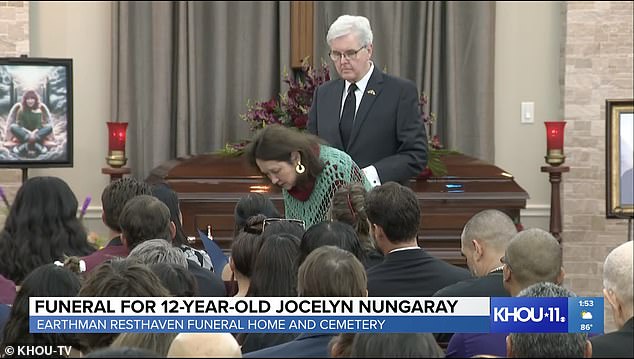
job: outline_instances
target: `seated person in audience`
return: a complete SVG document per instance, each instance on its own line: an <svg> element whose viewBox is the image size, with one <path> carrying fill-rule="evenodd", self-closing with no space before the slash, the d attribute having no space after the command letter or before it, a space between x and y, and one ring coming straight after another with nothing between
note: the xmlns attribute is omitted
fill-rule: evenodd
<svg viewBox="0 0 634 359"><path fill-rule="evenodd" d="M374 297L401 296L406 297L431 296L439 289L471 277L467 270L452 265L428 254L425 250L419 247L417 240L421 217L421 212L417 197L411 189L394 182L389 182L371 190L368 194L366 200L366 212L370 222L372 235L385 257L383 262L372 267L368 271L368 288L369 296Z"/></svg>
<svg viewBox="0 0 634 359"><path fill-rule="evenodd" d="M16 287L14 282L8 279L1 275L0 276L0 304L5 304L9 305L13 303L16 296Z"/></svg>
<svg viewBox="0 0 634 359"><path fill-rule="evenodd" d="M122 230L121 238L129 250L133 250L136 246L145 241L153 239L162 239L171 244L175 233L175 227L170 218L170 212L166 205L155 197L146 195L141 195L135 197L127 202L120 215L120 226ZM196 262L191 260L187 260L187 269L195 276L199 290L201 296L217 297L218 296L225 296L225 288L219 276L212 272L204 269Z"/></svg>
<svg viewBox="0 0 634 359"><path fill-rule="evenodd" d="M14 348L18 345L40 346L44 345L56 347L58 345L71 346L77 356L81 348L77 334L67 333L29 333L29 298L34 297L76 297L80 289L80 280L78 274L73 272L66 268L50 263L36 268L25 278L15 300L9 318L4 329L0 347L0 352L9 353L6 348L10 346Z"/></svg>
<svg viewBox="0 0 634 359"><path fill-rule="evenodd" d="M355 229L365 256L365 265L366 269L382 262L384 258L382 253L377 248L374 240L370 235L370 227L367 216L365 203L365 199L367 192L364 187L358 184L349 184L338 189L333 196L330 211L330 219L334 221L338 221L346 223L350 225Z"/></svg>
<svg viewBox="0 0 634 359"><path fill-rule="evenodd" d="M389 357L420 358L444 358L444 354L442 350L436 342L432 334L428 333L357 333L352 344L350 358Z"/></svg>
<svg viewBox="0 0 634 359"><path fill-rule="evenodd" d="M240 347L232 335L227 333L180 333L175 337L170 346L167 356L169 358L187 357L192 358L210 358L214 357L231 358L238 358L242 357Z"/></svg>
<svg viewBox="0 0 634 359"><path fill-rule="evenodd" d="M613 357L634 358L634 322L633 311L634 301L633 278L633 241L628 241L613 249L606 258L603 267L603 291L606 303L609 303L615 323L619 330L591 338L593 357Z"/></svg>
<svg viewBox="0 0 634 359"><path fill-rule="evenodd" d="M159 278L145 265L133 260L114 258L103 263L96 267L87 277L82 285L78 295L80 297L169 297L170 293L160 282ZM82 353L86 354L95 350L109 346L114 340L119 333L101 333L97 334L81 333L79 335L82 346Z"/></svg>
<svg viewBox="0 0 634 359"><path fill-rule="evenodd" d="M7 216L4 227L0 233L0 275L11 280L17 285L34 269L42 265L63 260L65 256L85 256L96 250L87 240L87 234L83 225L77 216L78 206L77 198L66 182L58 177L30 177L19 189Z"/></svg>
<svg viewBox="0 0 634 359"><path fill-rule="evenodd" d="M187 258L196 262L205 269L214 270L211 260L208 254L203 250L196 249L190 246L182 227L182 214L180 210L178 196L167 184L161 183L152 186L152 195L156 197L164 203L170 211L171 220L174 224L175 228L175 234L173 238L173 244L184 252Z"/></svg>
<svg viewBox="0 0 634 359"><path fill-rule="evenodd" d="M300 297L367 297L367 277L363 265L352 253L333 246L322 246L311 253L301 265L299 269L297 289ZM315 333L313 334L301 334L292 341L246 354L245 357L257 358L262 357L328 357L328 343L335 336L331 333Z"/></svg>
<svg viewBox="0 0 634 359"><path fill-rule="evenodd" d="M187 269L181 265L170 263L157 263L149 266L153 273L157 275L165 288L169 290L172 296L179 297L190 297L199 296L198 288L195 277Z"/></svg>
<svg viewBox="0 0 634 359"><path fill-rule="evenodd" d="M270 199L266 196L260 193L250 193L250 194L240 199L236 205L234 211L234 218L235 224L234 233L234 237L249 224L247 223L251 217L262 215L266 218L278 218L282 217L278 210Z"/></svg>
<svg viewBox="0 0 634 359"><path fill-rule="evenodd" d="M562 283L564 277L562 251L560 244L551 234L541 229L533 228L518 233L512 238L508 245L503 258L503 283L505 288L511 296L517 296L521 290L540 282L550 282L558 285ZM470 357L476 355L494 355L503 357L506 353L505 334L499 333L482 334L474 333L456 333L451 337L446 352L446 357Z"/></svg>
<svg viewBox="0 0 634 359"><path fill-rule="evenodd" d="M131 177L125 177L112 182L103 190L101 198L103 211L102 212L102 221L108 228L110 232L109 238L111 238L108 244L102 249L82 258L86 264L86 271L89 272L99 264L113 257L127 257L129 252L127 247L123 243L121 239L121 228L119 224L119 218L124 206L130 199L139 195L151 195L151 188L145 183L137 180Z"/></svg>
<svg viewBox="0 0 634 359"><path fill-rule="evenodd" d="M300 265L313 250L325 245L332 245L350 252L364 264L365 258L364 253L356 233L350 225L342 222L321 222L310 227L304 234L301 240L299 262Z"/></svg>
<svg viewBox="0 0 634 359"><path fill-rule="evenodd" d="M152 239L146 240L134 247L128 256L128 258L132 258L148 266L159 263L166 263L179 265L184 268L188 268L188 260L185 254L178 248L171 245L167 240L161 239Z"/></svg>
<svg viewBox="0 0 634 359"><path fill-rule="evenodd" d="M241 297L245 297L249 289L250 281L253 271L258 253L262 244L262 230L264 215L257 215L248 219L247 223L233 239L231 247L231 256L229 262L229 266L231 274L230 282L236 282L237 288L234 296Z"/></svg>
<svg viewBox="0 0 634 359"><path fill-rule="evenodd" d="M299 255L299 239L293 235L287 234L275 234L264 237L262 244L254 265L247 297L297 297L297 278L298 266L297 259ZM239 333L236 338L241 345L243 354L289 342L298 336L294 333Z"/></svg>
<svg viewBox="0 0 634 359"><path fill-rule="evenodd" d="M503 212L496 210L485 210L476 214L466 223L461 236L461 253L466 259L467 265L474 278L467 279L444 288L435 293L435 297L508 297L509 294L504 287L502 277L503 266L499 259L504 255L507 245L517 232L516 228L512 220ZM440 333L435 335L437 342L446 343L451 339L452 333Z"/></svg>
<svg viewBox="0 0 634 359"><path fill-rule="evenodd" d="M160 357L166 357L171 343L178 333L154 333L150 332L142 333L131 333L122 333L117 336L110 347L115 348L124 348L128 347L144 349L156 353Z"/></svg>
<svg viewBox="0 0 634 359"><path fill-rule="evenodd" d="M510 358L514 357L551 358L588 358L592 357L592 345L587 339L587 333L510 333L506 339L506 355ZM576 297L576 294L558 285L551 282L542 282L532 285L522 290L517 296L520 297Z"/></svg>

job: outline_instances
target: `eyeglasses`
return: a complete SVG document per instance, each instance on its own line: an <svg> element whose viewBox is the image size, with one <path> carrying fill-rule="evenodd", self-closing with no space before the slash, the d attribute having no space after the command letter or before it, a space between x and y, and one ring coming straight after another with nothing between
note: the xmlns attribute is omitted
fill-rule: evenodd
<svg viewBox="0 0 634 359"><path fill-rule="evenodd" d="M504 256L500 258L500 262L504 265L508 266L510 270L511 269L512 271L512 268L509 262L507 256L506 258L506 253Z"/></svg>
<svg viewBox="0 0 634 359"><path fill-rule="evenodd" d="M348 60L352 60L357 58L358 52L359 52L367 47L365 45L357 50L350 50L343 53L336 51L332 51L332 49L329 53L330 58L334 61L339 61L342 57Z"/></svg>
<svg viewBox="0 0 634 359"><path fill-rule="evenodd" d="M282 221L294 223L300 225L304 230L305 228L305 222L302 220L296 219L276 218L267 218L263 220L262 230L263 234L267 224L270 224L278 222L282 222Z"/></svg>

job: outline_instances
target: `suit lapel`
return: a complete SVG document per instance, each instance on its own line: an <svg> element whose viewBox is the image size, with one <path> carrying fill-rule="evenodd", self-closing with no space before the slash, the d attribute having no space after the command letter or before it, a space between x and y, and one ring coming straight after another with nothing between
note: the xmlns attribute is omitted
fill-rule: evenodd
<svg viewBox="0 0 634 359"><path fill-rule="evenodd" d="M380 70L379 71L375 65L374 71L369 80L364 93L356 115L352 131L348 145L347 150L352 146L359 132L361 127L368 116L369 111L380 94L383 86L383 75ZM339 102L341 104L341 98Z"/></svg>
<svg viewBox="0 0 634 359"><path fill-rule="evenodd" d="M341 137L341 133L339 128L340 120L340 111L342 107L342 98L345 85L345 81L343 79L339 79L334 85L334 90L327 93L324 103L335 103L338 105L336 107L332 106L327 106L327 113L326 118L333 123L330 127L330 125L327 127L331 129L337 134L329 137L337 139L337 143L330 144L335 147L340 149L344 149L343 145L343 141Z"/></svg>

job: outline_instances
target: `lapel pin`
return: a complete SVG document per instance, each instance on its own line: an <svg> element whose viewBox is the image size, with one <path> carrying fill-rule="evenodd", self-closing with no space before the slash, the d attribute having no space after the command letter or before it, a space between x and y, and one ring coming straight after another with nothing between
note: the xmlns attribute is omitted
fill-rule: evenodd
<svg viewBox="0 0 634 359"><path fill-rule="evenodd" d="M369 94L375 96L376 94L374 90L372 89L371 89L366 92Z"/></svg>

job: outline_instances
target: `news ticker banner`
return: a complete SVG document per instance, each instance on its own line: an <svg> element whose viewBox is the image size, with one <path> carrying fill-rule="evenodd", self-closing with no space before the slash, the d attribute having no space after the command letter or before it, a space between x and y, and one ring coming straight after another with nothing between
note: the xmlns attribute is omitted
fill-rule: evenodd
<svg viewBox="0 0 634 359"><path fill-rule="evenodd" d="M184 332L335 333L350 332L395 333L418 332L451 333L520 333L524 332L557 333L603 333L603 298L593 297L558 298L498 297L384 297L362 298L306 297L230 298L128 297L95 298L81 297L31 297L30 303L30 333L41 333Z"/></svg>

